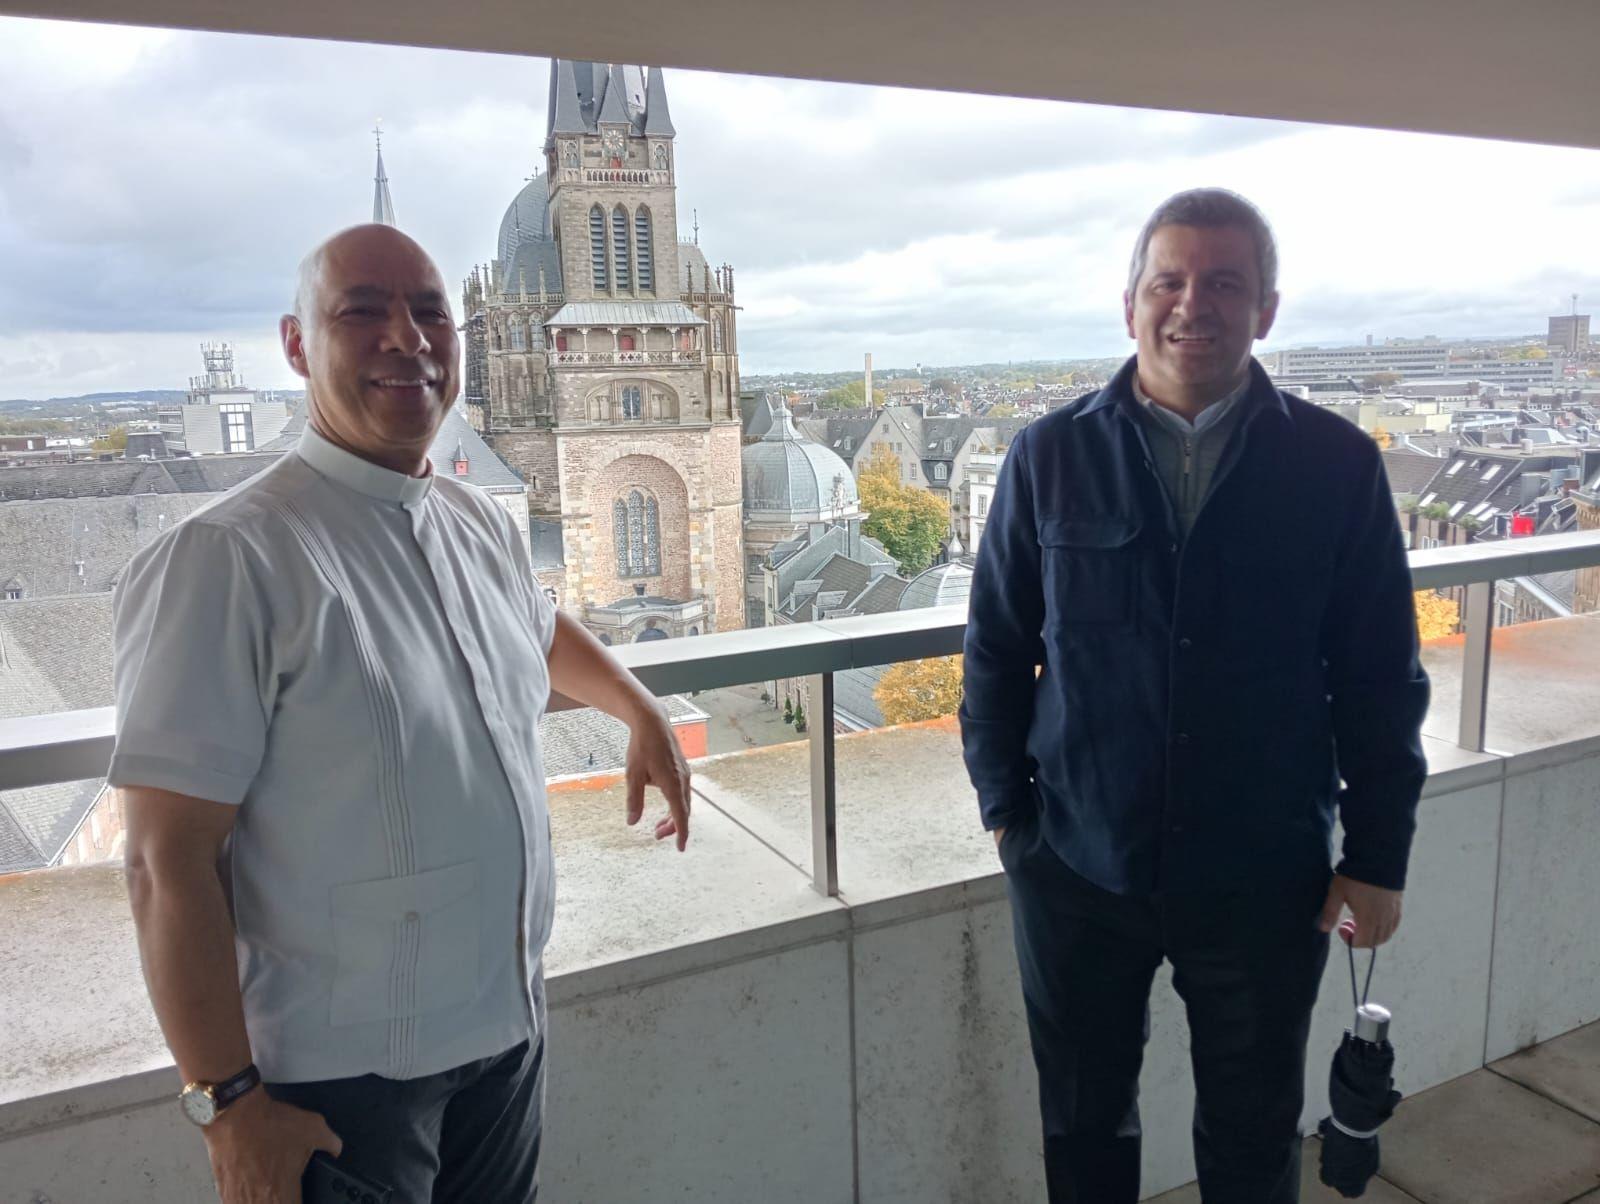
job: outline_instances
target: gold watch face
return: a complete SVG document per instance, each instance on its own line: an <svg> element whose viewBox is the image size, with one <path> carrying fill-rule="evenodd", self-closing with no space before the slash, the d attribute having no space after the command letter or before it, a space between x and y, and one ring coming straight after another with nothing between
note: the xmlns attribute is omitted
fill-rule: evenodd
<svg viewBox="0 0 1600 1204"><path fill-rule="evenodd" d="M204 1126L209 1125L217 1116L217 1108L210 1088L191 1085L184 1090L180 1096L181 1105L188 1119L197 1125Z"/></svg>

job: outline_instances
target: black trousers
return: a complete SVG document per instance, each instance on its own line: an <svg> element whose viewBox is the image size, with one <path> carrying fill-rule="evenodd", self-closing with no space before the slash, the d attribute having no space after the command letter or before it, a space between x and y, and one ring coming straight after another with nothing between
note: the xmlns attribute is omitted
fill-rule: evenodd
<svg viewBox="0 0 1600 1204"><path fill-rule="evenodd" d="M1051 1204L1134 1204L1139 1199L1140 1151L1138 1079L1149 1028L1149 992L1163 958L1174 964L1174 985L1187 1009L1196 1092L1193 1136L1200 1191L1205 1204L1294 1204L1298 1200L1305 1051L1310 1019L1328 953L1328 937L1315 928L1328 880L1213 894L1124 897L1096 887L1068 868L1044 841L1036 818L1006 832L1000 845L1013 910L1015 940L1040 1094L1048 1195Z"/></svg>
<svg viewBox="0 0 1600 1204"><path fill-rule="evenodd" d="M393 1080L376 1075L312 1082L263 1084L273 1098L321 1114L343 1143L341 1165L394 1188L394 1204L533 1204L537 1197L545 1076L543 1035L500 1054L417 1079Z"/></svg>

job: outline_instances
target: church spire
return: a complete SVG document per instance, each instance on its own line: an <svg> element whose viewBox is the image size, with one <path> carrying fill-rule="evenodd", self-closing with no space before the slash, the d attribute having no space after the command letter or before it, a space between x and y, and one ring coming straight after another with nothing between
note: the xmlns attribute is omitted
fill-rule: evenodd
<svg viewBox="0 0 1600 1204"><path fill-rule="evenodd" d="M375 223L393 226L397 225L395 214L381 151L381 118L374 130L376 142L376 152L375 185L372 220Z"/></svg>

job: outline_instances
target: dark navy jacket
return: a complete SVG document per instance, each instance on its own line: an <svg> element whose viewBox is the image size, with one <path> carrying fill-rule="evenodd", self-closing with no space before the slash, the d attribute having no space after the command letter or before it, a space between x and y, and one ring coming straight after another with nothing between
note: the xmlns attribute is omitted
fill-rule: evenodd
<svg viewBox="0 0 1600 1204"><path fill-rule="evenodd" d="M1070 867L1101 887L1125 895L1303 879L1328 872L1335 801L1347 835L1338 872L1383 887L1402 888L1426 768L1419 735L1430 689L1419 659L1409 568L1379 451L1373 439L1341 417L1279 392L1255 362L1246 407L1187 540L1181 539L1137 415L1131 359L1108 386L1024 427L1005 458L977 558L965 644L964 752L986 828L1008 827L1038 813L1047 842Z"/></svg>

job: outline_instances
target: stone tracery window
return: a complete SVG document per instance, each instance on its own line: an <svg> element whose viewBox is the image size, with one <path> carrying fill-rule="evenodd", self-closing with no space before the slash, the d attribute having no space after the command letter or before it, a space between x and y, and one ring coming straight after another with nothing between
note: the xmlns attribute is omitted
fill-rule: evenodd
<svg viewBox="0 0 1600 1204"><path fill-rule="evenodd" d="M659 517L658 502L652 497L646 497L639 489L633 489L625 499L618 497L613 506L614 546L618 577L658 576L661 571Z"/></svg>
<svg viewBox="0 0 1600 1204"><path fill-rule="evenodd" d="M718 314L713 316L712 333L712 352L723 352L725 339L722 316Z"/></svg>
<svg viewBox="0 0 1600 1204"><path fill-rule="evenodd" d="M642 419L642 389L636 385L622 386L620 393L620 400L622 416L625 421L638 421Z"/></svg>

